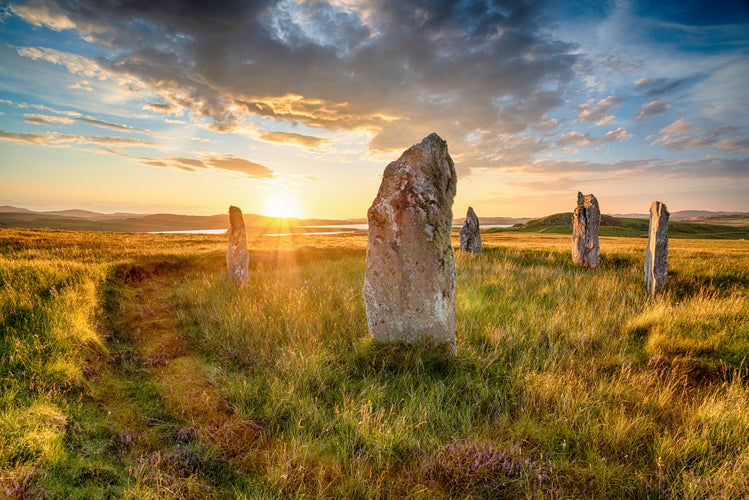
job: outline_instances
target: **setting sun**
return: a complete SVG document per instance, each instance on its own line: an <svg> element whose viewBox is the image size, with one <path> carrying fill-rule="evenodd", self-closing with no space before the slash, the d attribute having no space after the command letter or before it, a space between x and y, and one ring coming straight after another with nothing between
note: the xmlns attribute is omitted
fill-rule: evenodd
<svg viewBox="0 0 749 500"><path fill-rule="evenodd" d="M283 218L301 218L303 214L303 209L297 197L292 192L277 192L267 196L265 204L263 214L270 217Z"/></svg>

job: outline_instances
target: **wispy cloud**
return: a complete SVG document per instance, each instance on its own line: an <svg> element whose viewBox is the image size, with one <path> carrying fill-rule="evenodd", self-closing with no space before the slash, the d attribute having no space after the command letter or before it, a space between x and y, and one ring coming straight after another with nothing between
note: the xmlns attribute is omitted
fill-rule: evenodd
<svg viewBox="0 0 749 500"><path fill-rule="evenodd" d="M157 167L171 167L193 172L202 169L216 169L233 171L242 173L252 178L261 179L268 179L276 177L273 170L265 166L241 157L230 155L215 155L209 154L200 158L178 157L152 158L140 158L139 161L145 165Z"/></svg>
<svg viewBox="0 0 749 500"><path fill-rule="evenodd" d="M594 123L599 126L602 126L610 123L615 119L614 115L609 114L614 107L623 102L623 98L609 96L598 101L591 99L578 106L579 113L577 117L577 122L589 122Z"/></svg>
<svg viewBox="0 0 749 500"><path fill-rule="evenodd" d="M135 132L149 134L153 133L150 130L139 128L132 127L128 125L124 124L119 124L106 121L102 120L89 116L81 116L75 119L89 124L99 127L111 129L126 132Z"/></svg>
<svg viewBox="0 0 749 500"><path fill-rule="evenodd" d="M102 80L106 79L106 71L102 69L98 63L91 59L79 55L50 48L38 47L17 47L16 49L19 55L35 60L43 60L50 63L65 66L70 73L83 75L90 78L96 78Z"/></svg>
<svg viewBox="0 0 749 500"><path fill-rule="evenodd" d="M722 150L739 153L749 153L749 138L745 138L741 139L727 139L716 142L715 147Z"/></svg>
<svg viewBox="0 0 749 500"><path fill-rule="evenodd" d="M643 104L640 110L634 117L635 120L642 120L650 118L654 116L665 112L670 109L670 105L663 100L658 100L650 101Z"/></svg>
<svg viewBox="0 0 749 500"><path fill-rule="evenodd" d="M683 119L679 119L660 130L660 136L654 140L652 144L665 146L670 149L683 151L708 147L713 146L722 150L734 152L746 152L746 145L749 141L745 138L723 138L727 135L740 132L739 128L732 126L725 126L713 128L702 134L697 134L696 129L692 124Z"/></svg>
<svg viewBox="0 0 749 500"><path fill-rule="evenodd" d="M259 133L259 139L266 141L280 143L291 143L300 145L305 147L312 148L328 143L330 139L296 133L283 132L277 131L268 131Z"/></svg>
<svg viewBox="0 0 749 500"><path fill-rule="evenodd" d="M143 110L155 112L167 115L176 115L182 113L182 108L179 107L172 104L154 103L147 103L142 106Z"/></svg>
<svg viewBox="0 0 749 500"><path fill-rule="evenodd" d="M649 96L658 96L667 94L679 88L685 82L680 79L654 78L640 78L634 82L635 89Z"/></svg>
<svg viewBox="0 0 749 500"><path fill-rule="evenodd" d="M68 88L72 90L81 90L87 92L93 92L94 90L93 88L87 80L84 80L71 85Z"/></svg>
<svg viewBox="0 0 749 500"><path fill-rule="evenodd" d="M51 115L33 114L24 114L24 118L27 122L35 124L50 125L57 123L66 124L70 124L74 122L72 118Z"/></svg>
<svg viewBox="0 0 749 500"><path fill-rule="evenodd" d="M18 133L8 132L0 130L0 140L3 140L15 142L36 144L46 146L64 146L70 144L88 144L105 146L128 147L160 147L160 145L152 142L134 138L106 136L89 136L70 134L63 134L54 132L34 133Z"/></svg>
<svg viewBox="0 0 749 500"><path fill-rule="evenodd" d="M629 139L631 136L624 127L620 127L608 132L602 136L594 137L587 133L580 133L575 131L565 134L557 141L557 145L561 147L578 146L582 147L587 146L600 146L609 143Z"/></svg>
<svg viewBox="0 0 749 500"><path fill-rule="evenodd" d="M52 109L45 106L33 106L19 105L20 108L32 107L63 115L59 116L43 114L36 114L32 113L24 114L24 118L27 122L35 124L44 124L48 125L57 123L64 124L71 124L77 121L104 128L131 133L139 133L153 135L152 131L146 129L133 127L125 124L119 124L84 115L74 111L61 111Z"/></svg>

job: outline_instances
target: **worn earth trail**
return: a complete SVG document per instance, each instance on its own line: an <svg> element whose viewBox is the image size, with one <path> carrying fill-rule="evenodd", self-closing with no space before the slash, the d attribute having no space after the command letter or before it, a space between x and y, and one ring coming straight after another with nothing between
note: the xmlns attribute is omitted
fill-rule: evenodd
<svg viewBox="0 0 749 500"><path fill-rule="evenodd" d="M95 397L120 430L119 443L132 456L138 456L144 472L135 471L136 480L146 483L163 482L164 478L154 478L152 470L165 462L168 475L199 478L209 460L221 462L222 475L257 472L261 464L262 449L266 439L262 428L253 421L241 418L227 403L220 390L212 382L199 357L191 352L181 334L174 298L174 289L179 285L181 276L195 263L180 261L175 263L161 262L123 265L115 270L105 306L109 326L112 358L93 388ZM207 483L205 489L188 487L194 497L212 490ZM198 442L186 453L187 445Z"/></svg>

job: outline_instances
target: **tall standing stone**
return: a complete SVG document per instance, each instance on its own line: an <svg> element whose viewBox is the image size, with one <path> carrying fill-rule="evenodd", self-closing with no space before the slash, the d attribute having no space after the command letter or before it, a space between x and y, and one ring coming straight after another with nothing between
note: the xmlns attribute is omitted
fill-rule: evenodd
<svg viewBox="0 0 749 500"><path fill-rule="evenodd" d="M572 220L572 257L573 263L583 266L594 268L597 266L599 259L599 228L601 216L598 203L594 195L591 194L585 195L578 191L577 200L577 206L573 213Z"/></svg>
<svg viewBox="0 0 749 500"><path fill-rule="evenodd" d="M248 280L248 268L249 256L247 246L245 226L241 209L235 206L230 206L229 211L230 227L228 233L228 245L226 257L228 274L229 280L236 286L244 286Z"/></svg>
<svg viewBox="0 0 749 500"><path fill-rule="evenodd" d="M460 234L460 250L465 251L472 252L476 254L480 254L482 250L482 243L479 225L479 221L472 207L469 206L464 224L461 229Z"/></svg>
<svg viewBox="0 0 749 500"><path fill-rule="evenodd" d="M644 269L646 286L649 293L654 296L661 291L665 284L668 271L668 237L667 230L669 215L666 205L659 201L655 201L651 204L650 211L649 238L646 252Z"/></svg>
<svg viewBox="0 0 749 500"><path fill-rule="evenodd" d="M369 232L363 293L369 330L375 341L412 343L431 338L436 344L448 343L455 350L455 297L456 275L451 240L453 199L456 193L457 176L446 142L433 133L403 153L401 157L387 166L377 195L368 211Z"/></svg>

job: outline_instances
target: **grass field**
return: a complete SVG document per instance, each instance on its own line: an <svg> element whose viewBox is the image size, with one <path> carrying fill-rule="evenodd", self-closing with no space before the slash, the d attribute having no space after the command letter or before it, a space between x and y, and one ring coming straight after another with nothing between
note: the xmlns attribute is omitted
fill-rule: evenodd
<svg viewBox="0 0 749 500"><path fill-rule="evenodd" d="M232 289L225 274L225 236L166 235L0 230L0 385L0 494L13 498L606 498L743 498L749 494L749 242L737 240L670 239L669 279L664 294L653 300L646 295L642 269L646 239L603 236L601 266L593 271L571 266L569 235L505 231L485 235L482 256L456 254L458 354L454 357L433 346L380 346L369 341L361 293L366 235L251 237L250 283L243 290Z"/></svg>

